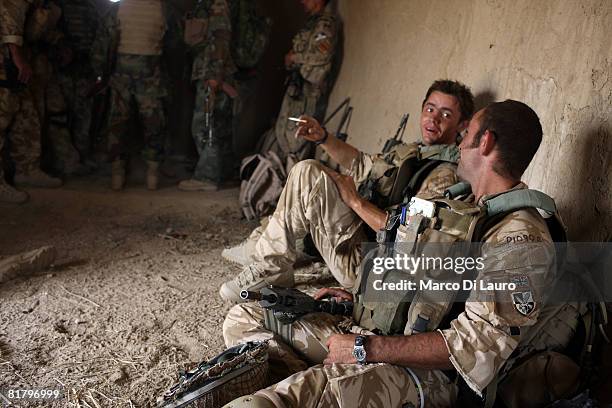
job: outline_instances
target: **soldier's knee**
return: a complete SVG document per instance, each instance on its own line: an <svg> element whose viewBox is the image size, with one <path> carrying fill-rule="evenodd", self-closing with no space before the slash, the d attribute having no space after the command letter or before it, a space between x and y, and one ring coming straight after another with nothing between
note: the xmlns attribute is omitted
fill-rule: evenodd
<svg viewBox="0 0 612 408"><path fill-rule="evenodd" d="M276 405L274 404L268 399L262 396L253 395L246 396L240 397L223 406L223 408L276 408Z"/></svg>
<svg viewBox="0 0 612 408"><path fill-rule="evenodd" d="M289 175L289 179L297 178L301 179L305 176L308 177L313 176L317 177L321 174L322 170L322 164L316 160L312 159L306 159L308 160L299 161L293 166Z"/></svg>

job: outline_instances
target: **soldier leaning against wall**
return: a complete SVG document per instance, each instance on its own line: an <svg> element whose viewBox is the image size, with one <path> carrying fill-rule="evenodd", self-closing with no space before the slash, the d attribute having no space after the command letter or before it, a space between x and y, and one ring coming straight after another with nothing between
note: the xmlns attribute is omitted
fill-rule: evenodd
<svg viewBox="0 0 612 408"><path fill-rule="evenodd" d="M20 185L27 185L43 187L58 187L62 184L61 180L50 176L41 171L40 167L41 145L41 127L31 90L28 85L32 77L32 69L25 39L26 15L30 19L34 16L31 12L32 5L28 2L20 0L3 0L0 4L0 40L2 48L0 55L0 151L4 145L7 137L10 141L10 155L15 164L15 184ZM17 190L6 183L3 170L0 166L0 201L6 202L19 203L26 201L28 197L27 193Z"/></svg>

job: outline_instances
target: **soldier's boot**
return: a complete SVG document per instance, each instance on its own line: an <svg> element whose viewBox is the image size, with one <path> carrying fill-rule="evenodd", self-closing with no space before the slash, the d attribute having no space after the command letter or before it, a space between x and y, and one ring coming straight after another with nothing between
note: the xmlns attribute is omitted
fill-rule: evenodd
<svg viewBox="0 0 612 408"><path fill-rule="evenodd" d="M219 191L219 184L209 181L203 181L191 178L191 179L181 181L178 185L179 190L186 191Z"/></svg>
<svg viewBox="0 0 612 408"><path fill-rule="evenodd" d="M117 160L112 162L111 173L111 186L112 190L117 191L122 190L125 185L126 179L125 160Z"/></svg>
<svg viewBox="0 0 612 408"><path fill-rule="evenodd" d="M222 408L276 408L276 405L266 398L262 396L256 395L250 395L246 396L243 396L236 399L223 406Z"/></svg>
<svg viewBox="0 0 612 408"><path fill-rule="evenodd" d="M147 165L146 184L148 190L157 190L159 181L159 162L151 161L147 161Z"/></svg>
<svg viewBox="0 0 612 408"><path fill-rule="evenodd" d="M286 287L292 287L296 284L293 270L288 271L270 276L264 276L265 272L258 264L252 264L244 267L242 271L233 279L222 284L218 293L223 300L239 303L246 301L240 297L241 290L257 291L266 286L271 285Z"/></svg>
<svg viewBox="0 0 612 408"><path fill-rule="evenodd" d="M245 240L239 244L233 247L224 249L221 254L223 258L231 262L237 263L242 266L248 265L254 262L255 247L257 242L258 241L250 237Z"/></svg>
<svg viewBox="0 0 612 408"><path fill-rule="evenodd" d="M29 197L27 193L16 189L8 184L4 180L0 180L0 202L7 203L19 204L23 203L27 201Z"/></svg>
<svg viewBox="0 0 612 408"><path fill-rule="evenodd" d="M15 184L21 186L28 186L48 188L55 188L60 187L63 183L61 179L53 177L44 172L38 168L35 168L26 173L17 173L14 178Z"/></svg>

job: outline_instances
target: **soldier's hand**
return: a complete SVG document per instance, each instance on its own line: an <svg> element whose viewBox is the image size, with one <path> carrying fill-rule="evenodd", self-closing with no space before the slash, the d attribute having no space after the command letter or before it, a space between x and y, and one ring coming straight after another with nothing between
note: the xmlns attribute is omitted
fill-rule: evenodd
<svg viewBox="0 0 612 408"><path fill-rule="evenodd" d="M321 167L333 180L337 187L343 202L352 208L357 204L361 197L359 196L354 180L351 176L343 175L326 167Z"/></svg>
<svg viewBox="0 0 612 408"><path fill-rule="evenodd" d="M295 55L293 51L290 51L286 54L285 59L285 66L288 70L289 69L295 66Z"/></svg>
<svg viewBox="0 0 612 408"><path fill-rule="evenodd" d="M303 115L298 118L306 122L299 122L298 125L295 136L297 138L301 137L308 141L315 142L320 140L325 137L325 130L319 123L316 119L307 115Z"/></svg>
<svg viewBox="0 0 612 408"><path fill-rule="evenodd" d="M238 92L233 86L226 82L223 82L221 86L222 91L227 94L230 98L234 99L234 98L238 97Z"/></svg>
<svg viewBox="0 0 612 408"><path fill-rule="evenodd" d="M23 83L27 84L32 76L32 69L28 62L23 56L21 51L21 47L14 44L9 44L9 47L13 61L18 70L18 80Z"/></svg>
<svg viewBox="0 0 612 408"><path fill-rule="evenodd" d="M339 288L321 288L315 293L313 297L315 300L319 300L327 298L331 298L337 302L344 301L353 301L353 295L349 292L343 289Z"/></svg>
<svg viewBox="0 0 612 408"><path fill-rule="evenodd" d="M328 365L336 363L339 364L354 364L358 362L353 355L353 351L355 343L356 334L333 334L327 341L328 354L322 364Z"/></svg>

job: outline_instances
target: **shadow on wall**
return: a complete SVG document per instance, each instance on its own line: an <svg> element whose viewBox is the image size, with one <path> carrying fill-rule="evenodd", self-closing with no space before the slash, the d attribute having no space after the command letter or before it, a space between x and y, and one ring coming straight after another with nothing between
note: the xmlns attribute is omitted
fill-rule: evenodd
<svg viewBox="0 0 612 408"><path fill-rule="evenodd" d="M566 214L570 240L588 242L597 242L604 241L612 236L612 212L609 174L612 167L612 130L606 123L586 131L584 136L578 138L581 142L574 154L575 162L567 161L558 165L575 166L576 170L571 172L573 178L567 181L567 188L570 192L568 199L570 206L560 209L562 215Z"/></svg>
<svg viewBox="0 0 612 408"><path fill-rule="evenodd" d="M478 112L479 110L496 101L496 94L491 90L484 90L474 96L474 102L475 108L474 113Z"/></svg>

